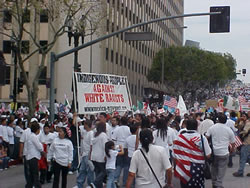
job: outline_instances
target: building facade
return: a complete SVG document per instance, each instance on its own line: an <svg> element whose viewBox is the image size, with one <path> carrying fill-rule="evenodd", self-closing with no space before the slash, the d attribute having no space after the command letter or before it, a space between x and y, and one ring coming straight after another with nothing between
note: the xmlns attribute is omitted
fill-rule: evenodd
<svg viewBox="0 0 250 188"><path fill-rule="evenodd" d="M131 96L134 103L138 100L142 100L143 96L147 95L151 93L163 90L161 85L148 82L147 75L151 67L154 57L158 51L164 47L168 47L172 45L183 45L183 19L179 18L151 24L131 30L131 32L153 32L153 41L125 41L124 33L105 40L83 50L79 51L78 61L81 65L82 72L90 72L123 75L128 77ZM184 13L184 0L103 0L105 6L103 11L107 12L107 17L100 22L100 28L98 33L85 38L85 42L95 39L102 36L138 23L166 16L179 15ZM57 100L63 103L65 93L72 100L72 76L74 60L74 53L61 59L56 63L55 80L55 91ZM49 101L49 89L46 85L46 81L50 77L49 72L49 67L47 63L43 85L39 86L39 96L41 100ZM70 49L74 46L69 46L67 34L58 39L56 46L52 50L56 53L60 53ZM48 24L41 22L40 29L41 41L45 42L49 40ZM11 88L8 84L0 88L0 97L2 101L8 100L11 92ZM18 100L25 101L25 91L18 96ZM0 38L4 50L6 47L6 37ZM11 62L11 54L5 54L7 62Z"/></svg>

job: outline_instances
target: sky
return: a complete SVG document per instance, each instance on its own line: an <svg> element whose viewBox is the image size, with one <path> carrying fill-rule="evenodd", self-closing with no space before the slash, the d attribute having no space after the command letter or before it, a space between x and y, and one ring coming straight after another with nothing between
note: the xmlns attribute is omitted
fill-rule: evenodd
<svg viewBox="0 0 250 188"><path fill-rule="evenodd" d="M184 40L191 40L195 41L200 42L201 49L217 52L226 53L231 53L236 60L237 64L236 70L246 69L246 76L238 75L238 78L246 83L250 83L250 10L250 0L184 0L184 14L195 13L202 13L209 12L210 6L230 6L230 21L230 33L209 33L209 16L192 17L184 18L184 25L188 27L188 28L184 30Z"/></svg>

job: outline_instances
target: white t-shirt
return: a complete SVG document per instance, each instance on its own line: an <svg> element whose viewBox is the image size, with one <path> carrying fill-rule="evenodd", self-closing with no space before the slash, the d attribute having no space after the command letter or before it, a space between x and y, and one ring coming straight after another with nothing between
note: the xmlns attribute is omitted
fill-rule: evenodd
<svg viewBox="0 0 250 188"><path fill-rule="evenodd" d="M201 122L200 126L198 126L198 132L201 134L205 134L210 127L214 125L214 122L210 119L205 119L205 120Z"/></svg>
<svg viewBox="0 0 250 188"><path fill-rule="evenodd" d="M226 123L226 125L230 128L235 132L239 129L235 128L235 122L233 120L229 119L228 119Z"/></svg>
<svg viewBox="0 0 250 188"><path fill-rule="evenodd" d="M214 155L219 156L224 156L228 154L229 154L228 147L230 143L234 143L235 141L235 136L232 130L225 124L220 123L216 123L215 125L209 128L206 134L208 136L212 136L212 140L213 146Z"/></svg>
<svg viewBox="0 0 250 188"><path fill-rule="evenodd" d="M132 158L130 157L132 157L135 150L136 136L137 135L132 135L128 137L125 142L124 148L127 148L128 150L128 157Z"/></svg>
<svg viewBox="0 0 250 188"><path fill-rule="evenodd" d="M82 157L90 155L89 154L90 150L91 140L92 140L94 136L94 132L92 130L87 132L86 132L85 136L83 138L81 147L82 153Z"/></svg>
<svg viewBox="0 0 250 188"><path fill-rule="evenodd" d="M2 137L3 141L4 141L8 143L9 143L8 130L6 125L2 125Z"/></svg>
<svg viewBox="0 0 250 188"><path fill-rule="evenodd" d="M131 134L130 129L129 127L125 125L122 125L118 127L114 130L113 139L115 141L115 145L122 145L122 146L124 149L125 141Z"/></svg>
<svg viewBox="0 0 250 188"><path fill-rule="evenodd" d="M117 124L114 128L112 125L106 124L107 132L106 130L107 134L107 135L109 139L110 140L114 139L114 133L115 129L119 127Z"/></svg>
<svg viewBox="0 0 250 188"><path fill-rule="evenodd" d="M173 142L177 137L178 132L177 135L175 131L173 128L169 127L168 128L168 136L169 136L172 143L173 143ZM172 147L174 146L169 146L169 149L172 150Z"/></svg>
<svg viewBox="0 0 250 188"><path fill-rule="evenodd" d="M93 137L92 142L91 140L92 149L91 156L91 160L94 161L102 163L106 162L105 161L105 144L108 140L108 138L106 134L107 133L102 132L101 134L96 137Z"/></svg>
<svg viewBox="0 0 250 188"><path fill-rule="evenodd" d="M33 158L37 158L39 160L41 157L41 153L43 150L43 146L39 140L39 139L38 135L34 134L35 133L30 133L30 135L27 141L27 150L26 159L29 160Z"/></svg>
<svg viewBox="0 0 250 188"><path fill-rule="evenodd" d="M21 127L17 125L16 128L15 126L16 137L21 138L22 134L24 131Z"/></svg>
<svg viewBox="0 0 250 188"><path fill-rule="evenodd" d="M9 144L14 144L14 129L12 127L8 126L7 125L8 136Z"/></svg>
<svg viewBox="0 0 250 188"><path fill-rule="evenodd" d="M155 188L159 187L158 183L153 174L145 159L140 150L136 150L133 155L130 166L129 171L136 174L136 188ZM157 146L150 144L149 147L149 151L147 154L144 149L143 151L147 158L154 171L160 182L162 186L165 185L165 173L167 169L171 168L171 165L166 152L165 148L161 147L162 146Z"/></svg>
<svg viewBox="0 0 250 188"><path fill-rule="evenodd" d="M107 161L106 162L106 169L116 169L116 158L118 154L118 151L110 149L109 152L110 157L106 156Z"/></svg>
<svg viewBox="0 0 250 188"><path fill-rule="evenodd" d="M169 146L173 144L173 140L172 139L169 135L168 133L164 138L164 141L162 137L161 139L160 132L158 133L158 131L159 130L155 130L154 132L153 130L153 135L154 139L153 144L156 145L161 146L165 148L168 156L170 156L169 151ZM157 137L157 132L158 134L158 135Z"/></svg>

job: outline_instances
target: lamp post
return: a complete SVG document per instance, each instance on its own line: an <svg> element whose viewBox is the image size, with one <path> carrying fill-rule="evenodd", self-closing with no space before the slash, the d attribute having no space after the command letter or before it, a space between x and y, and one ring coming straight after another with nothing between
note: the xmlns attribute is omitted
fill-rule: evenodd
<svg viewBox="0 0 250 188"><path fill-rule="evenodd" d="M74 39L74 47L78 47L79 45L79 41L80 37L82 40L82 44L84 44L85 28L85 18L83 15L80 21L79 27L76 27L74 30L74 23L71 17L67 22L68 32L69 46L71 46L71 42L72 36ZM76 72L80 72L81 70L81 64L78 63L78 51L75 51L74 54L74 71Z"/></svg>

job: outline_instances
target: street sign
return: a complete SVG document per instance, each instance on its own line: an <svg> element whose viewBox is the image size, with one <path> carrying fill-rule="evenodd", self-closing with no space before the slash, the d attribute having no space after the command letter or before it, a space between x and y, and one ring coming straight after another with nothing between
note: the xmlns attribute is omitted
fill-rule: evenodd
<svg viewBox="0 0 250 188"><path fill-rule="evenodd" d="M153 33L151 32L125 32L125 41L152 41L153 39Z"/></svg>
<svg viewBox="0 0 250 188"><path fill-rule="evenodd" d="M210 13L215 12L221 12L221 14L211 15L210 16L210 33L219 33L230 32L230 6L216 6L214 7L210 7Z"/></svg>

